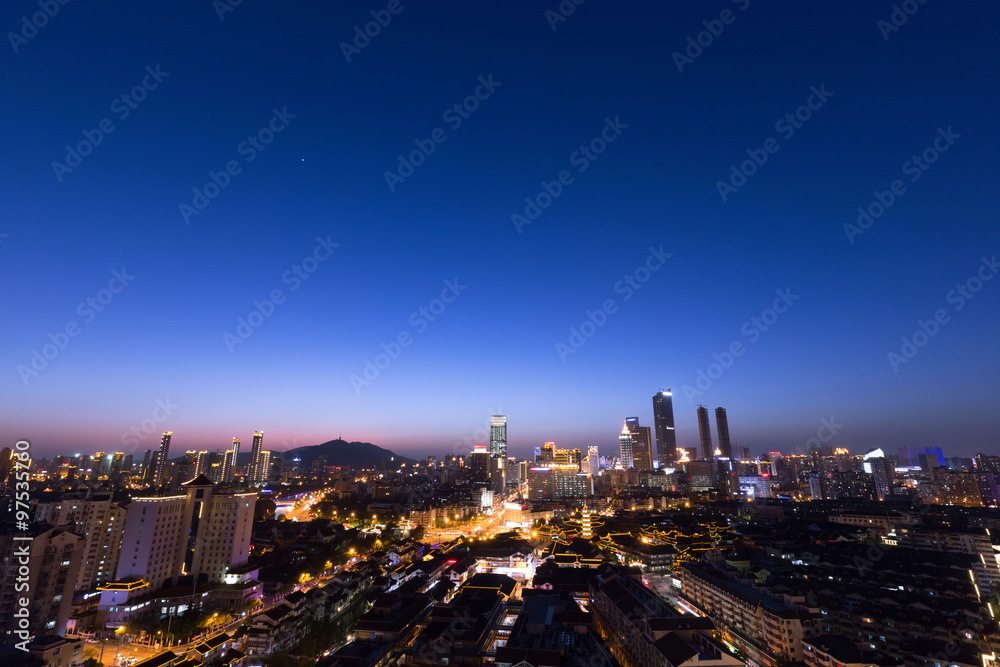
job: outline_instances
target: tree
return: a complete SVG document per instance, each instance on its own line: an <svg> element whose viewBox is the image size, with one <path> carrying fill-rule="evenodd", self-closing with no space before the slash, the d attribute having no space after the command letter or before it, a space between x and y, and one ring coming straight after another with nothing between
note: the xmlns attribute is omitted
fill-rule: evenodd
<svg viewBox="0 0 1000 667"><path fill-rule="evenodd" d="M254 516L254 521L262 521L274 518L276 510L276 505L273 500L266 498L259 498L256 502Z"/></svg>

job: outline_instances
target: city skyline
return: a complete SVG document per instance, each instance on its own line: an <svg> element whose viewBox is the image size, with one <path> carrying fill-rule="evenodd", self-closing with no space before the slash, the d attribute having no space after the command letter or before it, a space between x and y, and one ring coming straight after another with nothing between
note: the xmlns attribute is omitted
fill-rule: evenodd
<svg viewBox="0 0 1000 667"><path fill-rule="evenodd" d="M489 414L485 428L477 428L450 444L438 449L414 450L408 451L377 442L340 435L317 442L282 441L278 447L269 445L268 453L278 455L296 448L318 445L330 441L367 442L412 459L450 454L469 455L475 449L504 457L508 455L521 459L530 459L541 443L554 443L562 447L584 451L592 447L618 452L621 446L621 436L639 425L643 418L628 417L618 421L625 426L609 439L605 433L595 445L594 438L579 443L545 437L538 441L515 438L523 443L512 449L508 448L507 428L509 415ZM907 444L892 446L883 443L870 446L851 445L835 436L844 426L833 419L821 419L817 431L801 443L788 448L766 443L753 444L740 438L735 441L729 436L728 411L723 405L714 408L717 433L712 435L711 416L706 405L693 410L697 439L690 442L683 440L674 442L675 447L696 451L702 459L706 457L706 447L712 449L708 458L714 458L716 454L728 458L735 447L751 452L750 459L775 451L788 455L808 454L814 448L844 449L855 456L879 449L891 452L898 450L940 446ZM238 455L241 438L233 437L226 447L189 441L182 448L179 443L174 452L204 451L223 454L227 468L231 457ZM40 457L87 455L88 451L121 452L112 445L89 450L77 448L44 450ZM175 433L164 430L157 446L144 448L152 453L155 471L161 468L159 453L172 444ZM252 480L263 443L263 431L256 429L253 433L254 446L249 455L248 474ZM658 467L670 467L658 458L658 447L654 427L642 426L648 443L649 455ZM981 448L966 451L943 446L948 455L968 458L987 451ZM653 423L656 422L656 399L662 395L669 397L669 390L659 390L654 396ZM143 446L124 449L129 456L145 451ZM182 458L182 454L176 453L167 460ZM633 433L629 441L634 443L638 437ZM494 448L494 442L503 446Z"/></svg>
<svg viewBox="0 0 1000 667"><path fill-rule="evenodd" d="M653 5L640 17L611 6L585 4L555 22L536 6L461 6L445 14L409 5L363 47L342 48L381 6L240 6L220 17L210 6L133 7L113 14L68 6L8 52L6 145L18 159L2 166L6 217L0 225L0 281L13 286L0 300L12 324L0 330L0 440L30 440L39 453L114 447L129 430L153 419L156 429L128 445L147 450L163 430L175 431L178 447L215 448L262 427L275 451L345 435L410 455L447 449L500 411L511 416L510 452L552 439L564 446L612 445L621 420L634 414L650 426L649 390L672 386L678 445L697 445L696 405L726 406L734 420L733 440L756 449L802 447L828 420L841 425L832 442L852 448L938 446L955 453L1000 452L993 385L1000 368L994 321L1000 304L995 154L1000 132L988 113L998 94L979 64L997 61L996 6L920 4L919 12L889 31L890 5L766 7L740 0L721 24L718 7ZM0 11L0 21L14 35L31 12L15 3Z"/></svg>

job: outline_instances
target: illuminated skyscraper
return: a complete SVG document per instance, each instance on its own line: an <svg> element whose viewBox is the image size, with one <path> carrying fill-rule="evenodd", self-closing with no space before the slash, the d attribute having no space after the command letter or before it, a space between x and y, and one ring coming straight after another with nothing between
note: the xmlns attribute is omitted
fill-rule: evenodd
<svg viewBox="0 0 1000 667"><path fill-rule="evenodd" d="M622 430L619 438L621 467L627 469L633 467L633 438L626 422Z"/></svg>
<svg viewBox="0 0 1000 667"><path fill-rule="evenodd" d="M172 437L172 432L168 431L163 433L156 466L155 474L153 480L154 486L158 487L162 486L164 469L169 453L170 442Z"/></svg>
<svg viewBox="0 0 1000 667"><path fill-rule="evenodd" d="M222 482L227 484L231 482L235 472L236 463L241 443L239 438L234 437L231 449L227 451L223 460Z"/></svg>
<svg viewBox="0 0 1000 667"><path fill-rule="evenodd" d="M722 457L728 458L732 458L732 449L730 439L726 409L722 407L717 407L715 411L716 415L719 443L719 447Z"/></svg>
<svg viewBox="0 0 1000 667"><path fill-rule="evenodd" d="M474 450L470 455L471 482L479 486L489 486L491 481L491 471L490 464L491 458L489 452L484 449Z"/></svg>
<svg viewBox="0 0 1000 667"><path fill-rule="evenodd" d="M654 426L656 439L656 457L659 462L659 467L668 467L676 461L676 437L674 427L674 419L672 407L672 392L668 389L657 392L653 397Z"/></svg>
<svg viewBox="0 0 1000 667"><path fill-rule="evenodd" d="M256 484L261 482L263 478L261 467L261 460L262 442L263 436L262 432L258 431L254 433L251 454L251 458L248 470L247 480L249 484ZM234 460L234 466L237 464Z"/></svg>
<svg viewBox="0 0 1000 667"><path fill-rule="evenodd" d="M206 474L208 471L209 452L204 450L197 452L195 462L195 475Z"/></svg>
<svg viewBox="0 0 1000 667"><path fill-rule="evenodd" d="M271 451L267 450L262 450L258 462L258 483L265 484L270 480L271 456Z"/></svg>
<svg viewBox="0 0 1000 667"><path fill-rule="evenodd" d="M632 467L640 471L648 471L653 470L653 459L651 431L649 427L644 427L639 425L637 417L626 418L625 423L632 437L632 448L633 456Z"/></svg>
<svg viewBox="0 0 1000 667"><path fill-rule="evenodd" d="M507 417L504 415L491 415L490 442L489 453L493 456L506 460L507 456Z"/></svg>
<svg viewBox="0 0 1000 667"><path fill-rule="evenodd" d="M701 446L701 454L703 459L710 460L714 457L708 412L704 406L697 407L697 413Z"/></svg>

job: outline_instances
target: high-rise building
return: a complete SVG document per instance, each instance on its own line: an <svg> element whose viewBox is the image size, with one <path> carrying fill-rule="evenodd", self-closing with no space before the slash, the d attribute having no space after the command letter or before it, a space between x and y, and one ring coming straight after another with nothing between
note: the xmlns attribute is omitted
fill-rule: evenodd
<svg viewBox="0 0 1000 667"><path fill-rule="evenodd" d="M704 406L698 406L697 410L697 414L699 429L699 433L701 444L701 455L703 459L710 460L713 458L714 451L713 451L708 412Z"/></svg>
<svg viewBox="0 0 1000 667"><path fill-rule="evenodd" d="M507 417L504 415L492 415L491 418L489 453L493 456L498 457L505 461L507 457Z"/></svg>
<svg viewBox="0 0 1000 667"><path fill-rule="evenodd" d="M872 475L876 490L877 495L879 500L883 500L888 496L892 494L895 483L895 466L893 460L888 457L873 457L868 460L871 465Z"/></svg>
<svg viewBox="0 0 1000 667"><path fill-rule="evenodd" d="M653 446L650 427L646 427L640 426L637 417L626 418L625 423L632 437L632 467L639 471L649 471L653 470Z"/></svg>
<svg viewBox="0 0 1000 667"><path fill-rule="evenodd" d="M172 432L168 431L163 433L157 461L155 474L153 478L153 484L156 488L162 486L164 482L164 468L168 459L170 443L172 436Z"/></svg>
<svg viewBox="0 0 1000 667"><path fill-rule="evenodd" d="M259 484L261 480L260 457L260 453L264 446L264 433L261 431L254 431L253 438L253 443L250 447L250 465L247 466L247 473L246 482L248 485ZM232 465L236 465L235 459Z"/></svg>
<svg viewBox="0 0 1000 667"><path fill-rule="evenodd" d="M659 467L669 467L677 460L676 449L676 436L674 426L674 419L672 407L672 393L670 389L658 391L653 397L654 426L656 439L656 453Z"/></svg>
<svg viewBox="0 0 1000 667"><path fill-rule="evenodd" d="M224 583L224 575L229 567L248 562L256 493L228 495L216 493L212 481L202 475L183 484L181 493L174 496L133 497L128 507L116 576L117 580L140 577L151 586L139 593L148 593L165 586L176 586L178 577L206 575L209 583ZM106 605L105 593L100 604Z"/></svg>
<svg viewBox="0 0 1000 667"><path fill-rule="evenodd" d="M144 454L140 477L145 480L149 478L148 477L151 463L152 451L147 449Z"/></svg>
<svg viewBox="0 0 1000 667"><path fill-rule="evenodd" d="M14 466L14 460L12 456L12 450L5 446L0 452L0 488L4 488L7 484L11 472Z"/></svg>
<svg viewBox="0 0 1000 667"><path fill-rule="evenodd" d="M197 452L195 460L195 475L204 474L208 472L208 450L205 450Z"/></svg>
<svg viewBox="0 0 1000 667"><path fill-rule="evenodd" d="M633 440L632 435L628 428L628 424L624 423L619 439L620 459L622 468L627 469L633 467Z"/></svg>
<svg viewBox="0 0 1000 667"><path fill-rule="evenodd" d="M272 452L269 450L261 450L260 457L258 463L258 483L265 484L272 478L270 474L272 462Z"/></svg>
<svg viewBox="0 0 1000 667"><path fill-rule="evenodd" d="M502 495L505 487L505 459L492 455L489 457L490 475L490 488L496 496Z"/></svg>
<svg viewBox="0 0 1000 667"><path fill-rule="evenodd" d="M556 445L552 442L546 442L540 448L536 448L535 453L535 462L544 464L547 463L554 462L556 458Z"/></svg>
<svg viewBox="0 0 1000 667"><path fill-rule="evenodd" d="M146 485L155 486L155 481L156 473L159 467L160 452L158 450L152 452L149 467L146 469L143 480ZM85 468L81 468L81 474L85 474L86 470Z"/></svg>
<svg viewBox="0 0 1000 667"><path fill-rule="evenodd" d="M491 471L490 466L491 458L489 452L484 449L477 449L472 452L470 456L470 463L471 483L482 486L489 486L491 482Z"/></svg>
<svg viewBox="0 0 1000 667"><path fill-rule="evenodd" d="M79 571L75 586L75 591L89 591L114 579L127 510L125 505L115 502L111 492L96 492L85 494L68 494L57 500L40 501L36 508L34 522L47 523L61 528L81 537L84 542Z"/></svg>
<svg viewBox="0 0 1000 667"><path fill-rule="evenodd" d="M5 642L12 638L14 629L28 630L37 637L48 635L64 635L73 605L75 587L83 554L84 538L62 529L42 524L34 524L27 533L0 533L0 562L5 564L0 569L0 605L0 637ZM30 591L30 603L26 617L15 616L15 611L22 608L18 600L28 592L18 595L15 591Z"/></svg>
<svg viewBox="0 0 1000 667"><path fill-rule="evenodd" d="M576 469L570 464L551 463L543 466L539 465L531 467L527 470L528 500L534 501L573 498L583 498L593 495L593 479L591 475Z"/></svg>
<svg viewBox="0 0 1000 667"><path fill-rule="evenodd" d="M726 409L722 407L717 407L715 411L716 417L719 443L719 447L722 457L727 458L732 458L732 453Z"/></svg>
<svg viewBox="0 0 1000 667"><path fill-rule="evenodd" d="M591 457L593 468L592 472L596 474L599 470L600 466L600 457L598 447L593 445L587 447L587 456Z"/></svg>
<svg viewBox="0 0 1000 667"><path fill-rule="evenodd" d="M222 466L222 482L227 484L231 483L235 474L241 442L240 438L234 437L231 448L225 453Z"/></svg>
<svg viewBox="0 0 1000 667"><path fill-rule="evenodd" d="M260 468L262 445L263 436L262 432L258 431L254 433L251 454L251 458L248 470L247 480L250 485L257 484L262 481L262 472Z"/></svg>
<svg viewBox="0 0 1000 667"><path fill-rule="evenodd" d="M508 488L517 488L524 479L521 476L521 467L519 461L513 457L508 457L505 464L505 470L504 474L505 484Z"/></svg>

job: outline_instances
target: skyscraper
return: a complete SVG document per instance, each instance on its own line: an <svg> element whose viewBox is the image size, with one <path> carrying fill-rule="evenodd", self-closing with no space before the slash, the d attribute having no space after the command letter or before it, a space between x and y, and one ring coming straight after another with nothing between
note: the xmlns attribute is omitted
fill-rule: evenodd
<svg viewBox="0 0 1000 667"><path fill-rule="evenodd" d="M195 476L207 473L208 471L208 456L209 454L207 450L197 452L195 460Z"/></svg>
<svg viewBox="0 0 1000 667"><path fill-rule="evenodd" d="M622 467L626 469L633 467L633 439L627 423L624 423L619 439L620 451L620 459Z"/></svg>
<svg viewBox="0 0 1000 667"><path fill-rule="evenodd" d="M471 483L481 486L489 486L491 481L491 475L490 464L491 458L489 452L485 450L474 450L470 455L470 463Z"/></svg>
<svg viewBox="0 0 1000 667"><path fill-rule="evenodd" d="M648 471L653 470L653 455L650 428L639 425L637 417L626 418L625 423L632 437L632 448L633 456L632 467L640 471Z"/></svg>
<svg viewBox="0 0 1000 667"><path fill-rule="evenodd" d="M656 439L656 456L659 462L659 467L668 467L676 461L676 439L672 406L672 396L671 389L658 391L653 397L654 426Z"/></svg>
<svg viewBox="0 0 1000 667"><path fill-rule="evenodd" d="M170 443L172 436L172 432L168 431L163 433L159 452L159 456L156 463L156 469L153 481L156 487L162 486L163 482L163 475L164 469L168 456Z"/></svg>
<svg viewBox="0 0 1000 667"><path fill-rule="evenodd" d="M889 458L885 456L868 459L871 464L872 476L876 490L877 495L879 500L883 500L892 494L895 483L895 466L893 461Z"/></svg>
<svg viewBox="0 0 1000 667"><path fill-rule="evenodd" d="M148 479L148 476L151 463L152 451L148 449L145 452L142 465L141 473L142 479Z"/></svg>
<svg viewBox="0 0 1000 667"><path fill-rule="evenodd" d="M713 458L713 451L708 412L704 406L698 406L697 411L702 458L708 460Z"/></svg>
<svg viewBox="0 0 1000 667"><path fill-rule="evenodd" d="M490 442L489 453L493 456L506 460L507 456L507 417L504 415L491 415Z"/></svg>
<svg viewBox="0 0 1000 667"><path fill-rule="evenodd" d="M271 451L267 450L261 450L258 462L258 483L265 484L271 479L270 473L271 463Z"/></svg>
<svg viewBox="0 0 1000 667"><path fill-rule="evenodd" d="M247 476L249 484L254 484L259 483L262 479L262 472L260 468L263 433L259 431L255 431L253 438L251 457ZM236 465L235 459L233 465Z"/></svg>
<svg viewBox="0 0 1000 667"><path fill-rule="evenodd" d="M726 409L722 407L717 407L715 411L716 415L719 443L719 447L722 457L728 458L732 458L732 449L730 439Z"/></svg>
<svg viewBox="0 0 1000 667"><path fill-rule="evenodd" d="M235 471L236 463L239 453L241 442L242 441L234 436L231 449L226 452L223 460L222 483L231 483Z"/></svg>

